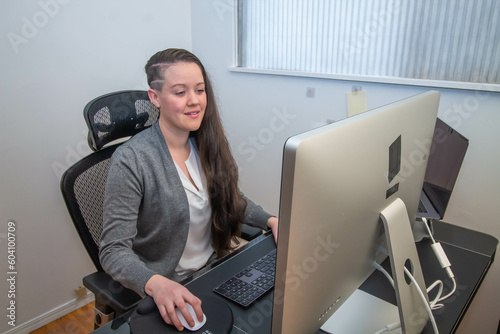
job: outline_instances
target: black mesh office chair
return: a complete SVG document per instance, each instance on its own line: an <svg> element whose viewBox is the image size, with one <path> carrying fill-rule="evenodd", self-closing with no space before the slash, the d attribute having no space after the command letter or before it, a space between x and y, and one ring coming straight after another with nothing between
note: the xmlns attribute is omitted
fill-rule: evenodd
<svg viewBox="0 0 500 334"><path fill-rule="evenodd" d="M111 156L120 143L115 144L111 142L129 137L151 126L159 118L159 111L150 101L146 91L121 91L100 96L87 104L84 109L84 117L89 129L88 138L89 145L94 152L82 159L67 170L61 178L61 190L72 220L85 247L95 266L98 271L83 278L83 285L95 294L95 327L97 328L133 308L142 299L134 292L124 287L103 271L98 257L100 236L102 232L104 190L109 169ZM263 232L259 229L244 225L242 229L242 239L251 240Z"/></svg>
<svg viewBox="0 0 500 334"><path fill-rule="evenodd" d="M113 145L113 141L132 136L150 126L159 118L159 111L150 101L146 91L121 91L100 96L87 104L84 109L84 117L89 129L88 138L89 145L94 152L70 167L63 175L61 179L61 190L67 207L74 224L83 243L97 270L98 271L83 278L83 285L95 294L95 327L97 328L134 307L142 299L135 292L124 287L103 271L98 257L100 236L102 231L102 219L104 191L112 154L120 144Z"/></svg>

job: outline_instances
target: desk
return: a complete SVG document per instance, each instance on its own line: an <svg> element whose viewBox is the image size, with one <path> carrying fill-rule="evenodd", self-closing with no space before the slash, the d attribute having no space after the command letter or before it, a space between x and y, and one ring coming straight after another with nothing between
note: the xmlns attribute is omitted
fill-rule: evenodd
<svg viewBox="0 0 500 334"><path fill-rule="evenodd" d="M450 298L442 303L446 306L441 310L433 311L440 333L451 333L455 332L476 293L494 258L498 241L492 236L456 226L443 222L434 222L434 233L436 240L441 242L450 261L457 280L457 292ZM241 270L274 248L274 241L272 235L267 234L259 237L234 253L216 263L209 268L205 268L183 283L194 295L210 293L213 287ZM269 293L256 304L245 310L228 301L228 305L232 308L234 321L233 334L255 333L260 334L270 332L273 294ZM439 265L431 249L429 240L424 239L416 245L427 286L439 278L445 283L445 294L451 285L446 275ZM396 304L394 291L384 276L376 271L365 282L360 289L392 303ZM132 311L93 332L97 334L129 334L130 331L126 320L130 317ZM423 333L433 333L432 328L429 323L424 329ZM386 268L390 268L389 259L383 264Z"/></svg>

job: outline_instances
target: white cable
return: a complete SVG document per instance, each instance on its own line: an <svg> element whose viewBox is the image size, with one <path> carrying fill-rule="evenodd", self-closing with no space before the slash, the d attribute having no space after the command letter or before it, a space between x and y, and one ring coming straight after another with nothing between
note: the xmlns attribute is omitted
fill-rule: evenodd
<svg viewBox="0 0 500 334"><path fill-rule="evenodd" d="M426 308L428 314L435 333L437 334L439 333L436 322L429 304L428 304L424 294L417 282L410 272L405 266L404 270L415 286Z"/></svg>
<svg viewBox="0 0 500 334"><path fill-rule="evenodd" d="M431 231L426 218L421 218L424 223L424 224L426 227L429 235L433 243L436 243L435 238L434 240L433 233Z"/></svg>
<svg viewBox="0 0 500 334"><path fill-rule="evenodd" d="M442 281L439 280L435 282L430 286L427 289L427 293L428 293L435 288L435 286L439 285L439 289L437 294L435 298L431 303L431 305L433 305L440 301L441 301L447 298L453 294L456 289L456 282L454 278L453 280L454 284L454 288L447 296L441 297L441 296L443 289L443 285ZM372 265L383 274L388 279L390 283L393 287L394 289L394 281L392 277L390 275L382 266L375 262L373 262Z"/></svg>
<svg viewBox="0 0 500 334"><path fill-rule="evenodd" d="M451 264L446 255L440 243L435 240L429 226L426 218L422 218L422 219L432 241L432 243L431 247L433 250L442 268L445 269L449 278L453 278L454 276L453 272L451 270Z"/></svg>
<svg viewBox="0 0 500 334"><path fill-rule="evenodd" d="M430 303L432 311L433 310L443 307L442 306L441 304L437 304L439 300L441 297L443 289L443 282L440 280L437 281L435 281L432 285L427 288L427 292L428 294L437 286L439 286L439 289L434 299Z"/></svg>
<svg viewBox="0 0 500 334"><path fill-rule="evenodd" d="M376 262L374 261L372 264L375 268L381 272L387 278L391 284L393 288L395 288L393 279L387 271L380 265ZM375 334L379 334L387 332L400 327L401 326L400 322L396 322L396 323L389 324L375 333Z"/></svg>
<svg viewBox="0 0 500 334"><path fill-rule="evenodd" d="M406 267L404 267L404 271L409 277L417 288L419 294L423 300L428 313L435 333L438 334L437 324L431 311L444 307L444 305L438 303L453 295L455 293L457 286L456 281L450 267L452 267L440 243L436 242L431 231L426 218L422 218L432 242L431 246L442 268L446 270L448 277L453 281L453 289L445 296L441 296L443 291L443 283L441 280L437 280L427 288L427 294L437 286L439 286L439 289L434 299L428 303L419 285ZM384 274L394 288L394 281L388 272L381 266L377 263L373 261L373 266ZM400 327L400 323L394 323L385 326L374 334L378 334L393 330Z"/></svg>
<svg viewBox="0 0 500 334"><path fill-rule="evenodd" d="M391 324L386 325L386 326L375 333L373 334L379 334L387 332L392 331L401 327L401 326L400 322L396 322Z"/></svg>
<svg viewBox="0 0 500 334"><path fill-rule="evenodd" d="M454 277L451 278L451 279L453 283L453 287L451 291L445 296L438 298L440 299L436 298L431 304L431 308L434 310L444 307L444 306L445 305L438 303L450 297L455 293L457 286L456 281Z"/></svg>
<svg viewBox="0 0 500 334"><path fill-rule="evenodd" d="M422 218L422 219L432 241L431 247L442 268L446 270L447 276L453 281L453 287L450 293L443 297L441 297L442 292L443 288L443 284L441 281L437 281L430 286L427 290L428 293L431 290L439 283L440 287L435 299L431 303L432 309L437 309L445 306L437 303L446 299L453 295L456 290L457 286L455 278L453 273L451 269L451 264L446 255L440 243L435 240L433 236L429 226L426 218Z"/></svg>
<svg viewBox="0 0 500 334"><path fill-rule="evenodd" d="M434 282L431 286L427 288L427 292L429 293L435 286L439 285L439 290L434 299L430 302L431 308L432 310L436 310L441 308L445 306L444 305L438 303L452 296L455 292L457 288L456 280L453 276L451 279L453 283L453 287L451 291L446 295L441 297L443 289L443 285L442 281L437 280L439 281Z"/></svg>
<svg viewBox="0 0 500 334"><path fill-rule="evenodd" d="M448 298L455 293L455 292L457 288L457 286L456 281L454 277L450 278L452 279L454 285L452 290L449 294L445 296L440 298L438 301L442 301Z"/></svg>
<svg viewBox="0 0 500 334"><path fill-rule="evenodd" d="M431 308L426 299L422 291L414 278L406 267L404 267L404 270L411 280L416 287L419 294L424 302L424 304L429 315L435 334L439 334L435 320L433 316ZM389 280L394 288L394 282L392 278L388 272L381 266L377 263L373 261L373 266L378 270L382 272ZM380 334L400 327L400 323L394 323L385 326L374 334Z"/></svg>
<svg viewBox="0 0 500 334"><path fill-rule="evenodd" d="M387 271L380 265L376 262L372 262L374 263L372 265L378 270L384 274L391 284L394 289L394 281L393 279Z"/></svg>

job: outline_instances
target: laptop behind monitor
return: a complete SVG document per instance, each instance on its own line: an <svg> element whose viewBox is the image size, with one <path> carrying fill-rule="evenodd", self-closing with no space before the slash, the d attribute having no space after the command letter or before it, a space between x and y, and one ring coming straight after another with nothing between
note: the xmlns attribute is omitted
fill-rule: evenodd
<svg viewBox="0 0 500 334"><path fill-rule="evenodd" d="M419 205L417 213L417 217L431 219L442 219L444 215L468 147L469 140L455 130L440 119L437 118L432 144Z"/></svg>

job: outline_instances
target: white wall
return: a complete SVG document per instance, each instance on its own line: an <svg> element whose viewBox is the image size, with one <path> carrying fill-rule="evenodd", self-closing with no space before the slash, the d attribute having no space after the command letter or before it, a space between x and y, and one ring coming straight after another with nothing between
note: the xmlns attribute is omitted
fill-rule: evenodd
<svg viewBox="0 0 500 334"><path fill-rule="evenodd" d="M211 74L220 103L221 112L232 147L233 153L241 168L241 187L247 195L273 213L278 214L280 176L282 147L285 139L295 133L312 128L329 119L339 120L347 116L346 105L346 93L351 91L352 85L361 85L367 96L368 109L373 108L428 90L424 87L419 87L275 76L229 72L229 67L233 65L234 31L233 2L229 0L192 0L192 35L193 50L202 60ZM498 204L500 200L500 180L498 173L500 162L500 134L497 129L500 119L500 93L441 89L440 117L470 139L470 146L445 218L449 222L494 235L498 239L500 235L498 220ZM490 270L460 328L458 333L496 333L500 311L500 289L495 285L500 279L500 264L497 260ZM306 87L315 87L316 98L306 98Z"/></svg>
<svg viewBox="0 0 500 334"><path fill-rule="evenodd" d="M6 320L8 302L7 265L7 222L13 220L17 223L16 268L16 327L13 332L28 333L32 325L43 324L43 316L64 308L75 300L74 289L81 285L82 277L95 270L72 224L60 194L59 183L61 174L69 165L90 152L86 143L86 127L82 114L83 108L88 101L102 94L123 89L147 89L143 67L153 53L168 47L191 48L190 2L183 0L112 1L28 0L23 1L5 0L0 2L0 111L2 118L0 125L0 255L0 319L0 333L13 329Z"/></svg>

